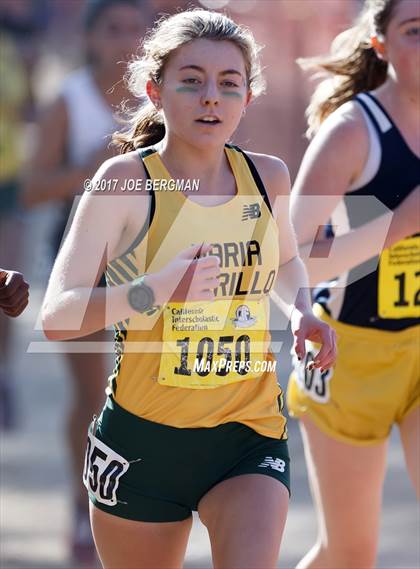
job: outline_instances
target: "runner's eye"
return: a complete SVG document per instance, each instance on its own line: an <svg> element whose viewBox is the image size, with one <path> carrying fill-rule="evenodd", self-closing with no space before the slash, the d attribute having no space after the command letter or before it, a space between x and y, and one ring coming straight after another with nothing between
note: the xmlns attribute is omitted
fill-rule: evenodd
<svg viewBox="0 0 420 569"><path fill-rule="evenodd" d="M230 87L228 88L236 87L240 87L234 82L229 80L225 80L222 82L222 86L225 87Z"/></svg>
<svg viewBox="0 0 420 569"><path fill-rule="evenodd" d="M194 78L190 77L192 78L187 78L182 80L181 82L185 84L196 85L200 84L200 80L196 78Z"/></svg>
<svg viewBox="0 0 420 569"><path fill-rule="evenodd" d="M407 29L406 28L405 34L410 37L416 37L418 38L420 34L420 26L414 26L416 27L411 27Z"/></svg>

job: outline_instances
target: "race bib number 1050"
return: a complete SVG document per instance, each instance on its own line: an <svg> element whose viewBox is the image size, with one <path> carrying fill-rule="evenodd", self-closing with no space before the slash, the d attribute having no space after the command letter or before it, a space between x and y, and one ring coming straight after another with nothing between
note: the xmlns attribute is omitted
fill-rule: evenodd
<svg viewBox="0 0 420 569"><path fill-rule="evenodd" d="M193 302L184 304L170 303L165 307L164 316L163 345L158 381L161 385L199 389L214 388L236 382L259 377L261 373L260 363L266 359L267 307L264 299L256 301L247 301L222 300L209 303Z"/></svg>

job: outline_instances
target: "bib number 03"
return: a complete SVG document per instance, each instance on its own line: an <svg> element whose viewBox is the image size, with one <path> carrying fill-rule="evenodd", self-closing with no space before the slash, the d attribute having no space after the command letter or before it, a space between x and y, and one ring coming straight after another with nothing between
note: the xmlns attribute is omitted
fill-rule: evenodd
<svg viewBox="0 0 420 569"><path fill-rule="evenodd" d="M304 360L303 363L298 362L297 358L294 358L297 382L300 387L306 394L309 397L318 403L327 403L330 399L330 391L329 382L333 373L332 369L327 369L322 372L317 367L310 370L307 369L307 365L314 360L314 352L308 351Z"/></svg>

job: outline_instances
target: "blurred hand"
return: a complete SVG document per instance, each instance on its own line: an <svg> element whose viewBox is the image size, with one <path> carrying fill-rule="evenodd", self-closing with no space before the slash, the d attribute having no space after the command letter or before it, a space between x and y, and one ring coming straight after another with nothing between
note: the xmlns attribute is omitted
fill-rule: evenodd
<svg viewBox="0 0 420 569"><path fill-rule="evenodd" d="M192 246L182 251L159 272L147 275L145 282L153 289L157 306L169 301L176 302L210 301L214 299L214 290L219 284L220 263L219 258L213 255L206 256L212 245L201 244Z"/></svg>
<svg viewBox="0 0 420 569"><path fill-rule="evenodd" d="M417 186L400 204L395 210L393 216L389 233L386 241L385 246L388 247L405 238L420 232L420 186Z"/></svg>
<svg viewBox="0 0 420 569"><path fill-rule="evenodd" d="M314 360L309 363L307 369L319 368L322 371L333 366L337 357L336 334L334 329L311 313L302 313L295 308L292 313L291 320L291 329L295 338L293 347L299 360L303 360L306 352L305 343L306 340L321 344L321 350L314 356Z"/></svg>
<svg viewBox="0 0 420 569"><path fill-rule="evenodd" d="M22 313L28 304L29 300L29 284L25 282L22 273L0 269L0 309L2 309L5 315L12 317L17 317Z"/></svg>

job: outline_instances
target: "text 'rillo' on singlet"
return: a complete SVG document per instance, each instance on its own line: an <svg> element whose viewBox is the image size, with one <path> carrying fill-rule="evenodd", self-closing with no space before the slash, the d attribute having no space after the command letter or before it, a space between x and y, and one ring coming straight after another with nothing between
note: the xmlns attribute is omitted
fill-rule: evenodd
<svg viewBox="0 0 420 569"><path fill-rule="evenodd" d="M107 271L108 285L128 282L141 274L158 272L179 253L194 244L209 243L213 246L210 253L220 258L220 283L215 292L216 300L184 303L170 302L154 315L136 315L116 326L117 361L109 388L117 402L127 410L148 420L177 427L209 427L233 421L244 423L262 435L286 439L285 419L282 414L282 393L277 383L274 357L269 348L269 293L276 279L279 263L278 232L262 182L250 158L237 147L225 146L225 153L236 182L236 194L224 204L205 207L188 198L192 192L168 191L174 183L155 148L140 152L148 176L155 189L151 194L148 230L142 232L128 252L108 264Z"/></svg>
<svg viewBox="0 0 420 569"><path fill-rule="evenodd" d="M375 257L327 283L322 283L315 293L315 300L335 319L346 324L392 331L402 330L420 323L420 235L415 235L402 240ZM332 216L332 225L340 228L341 233L354 229L372 220L386 211L380 204L393 211L420 183L420 160L412 151L386 111L375 97L369 93L361 93L354 98L355 103L360 105L369 131L370 147L367 163L358 183L346 194ZM354 196L366 196L362 202ZM368 200L372 196L379 201Z"/></svg>

